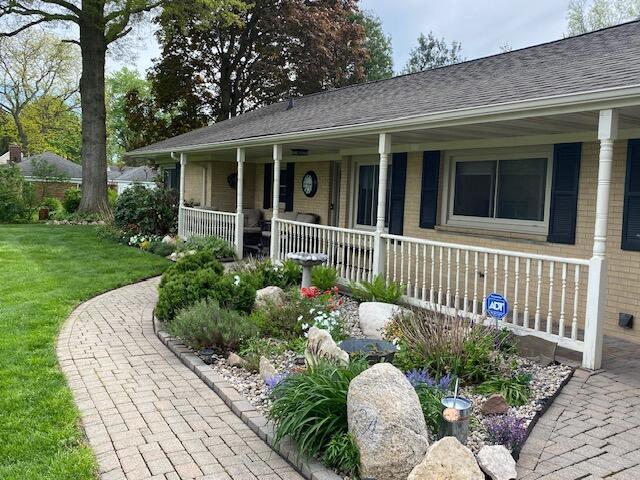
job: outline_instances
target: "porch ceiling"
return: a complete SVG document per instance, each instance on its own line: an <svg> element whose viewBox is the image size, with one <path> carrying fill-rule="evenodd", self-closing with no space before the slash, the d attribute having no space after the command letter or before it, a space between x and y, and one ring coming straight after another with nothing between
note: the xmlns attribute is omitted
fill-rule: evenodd
<svg viewBox="0 0 640 480"><path fill-rule="evenodd" d="M504 145L555 143L566 141L593 141L597 140L598 111L541 116L500 121L482 121L431 128L420 128L391 131L392 139L392 150L397 151L410 151L430 149L465 148ZM285 161L315 161L335 159L342 155L369 154L377 154L378 136L373 134L366 135L326 137L310 140L283 143ZM620 108L620 138L627 138L640 135L640 106ZM197 162L220 161L235 161L236 155L235 148L189 154L189 160ZM246 147L246 161L259 163L271 161L272 153L272 145L267 144ZM308 150L308 156L296 156L292 152L297 149Z"/></svg>

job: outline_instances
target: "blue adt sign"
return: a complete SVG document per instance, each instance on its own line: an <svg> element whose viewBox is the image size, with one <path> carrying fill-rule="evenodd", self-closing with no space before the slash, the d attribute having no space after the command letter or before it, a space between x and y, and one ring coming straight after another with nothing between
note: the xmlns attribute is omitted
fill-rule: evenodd
<svg viewBox="0 0 640 480"><path fill-rule="evenodd" d="M509 306L507 301L502 295L495 293L491 293L486 299L486 310L491 317L499 319L503 319L507 315L509 310Z"/></svg>

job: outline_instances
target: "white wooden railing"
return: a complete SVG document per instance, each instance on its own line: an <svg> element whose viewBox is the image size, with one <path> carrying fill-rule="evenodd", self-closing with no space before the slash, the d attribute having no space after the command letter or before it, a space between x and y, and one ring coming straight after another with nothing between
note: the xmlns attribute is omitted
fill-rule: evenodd
<svg viewBox="0 0 640 480"><path fill-rule="evenodd" d="M277 260L285 260L288 253L293 252L324 253L328 256L327 264L336 268L342 280L348 282L356 282L364 280L373 280L373 255L374 237L372 232L340 228L278 219L271 227L277 230L275 238L279 239L277 254Z"/></svg>
<svg viewBox="0 0 640 480"><path fill-rule="evenodd" d="M585 318L585 310L589 260L558 257L440 242L383 234L385 255L385 276L387 280L399 282L406 286L406 301L419 306L461 314L474 318L486 319L485 300L489 293L498 292L510 300L510 314L502 324L506 327L552 340L565 347L580 351L584 349L583 340L579 336L579 321Z"/></svg>
<svg viewBox="0 0 640 480"><path fill-rule="evenodd" d="M221 238L233 246L236 240L235 236L236 222L237 216L235 213L215 211L189 207L182 207L179 222L179 236L182 238L189 238L193 236L216 236Z"/></svg>

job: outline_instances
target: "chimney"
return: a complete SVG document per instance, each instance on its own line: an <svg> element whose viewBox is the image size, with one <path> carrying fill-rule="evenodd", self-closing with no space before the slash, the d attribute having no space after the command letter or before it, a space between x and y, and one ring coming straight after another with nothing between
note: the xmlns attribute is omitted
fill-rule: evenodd
<svg viewBox="0 0 640 480"><path fill-rule="evenodd" d="M21 146L17 144L11 144L9 147L9 163L13 164L18 163L22 160L22 155Z"/></svg>

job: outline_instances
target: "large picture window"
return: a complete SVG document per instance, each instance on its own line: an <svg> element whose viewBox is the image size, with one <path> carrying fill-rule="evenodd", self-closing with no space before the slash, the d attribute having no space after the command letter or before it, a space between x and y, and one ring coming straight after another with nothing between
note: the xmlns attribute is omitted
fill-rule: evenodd
<svg viewBox="0 0 640 480"><path fill-rule="evenodd" d="M372 227L376 225L377 217L378 188L379 178L379 164L358 164L356 167L356 202L355 223L359 226ZM388 220L391 178L391 166L388 167L386 200L387 204L385 219L385 227L388 227Z"/></svg>
<svg viewBox="0 0 640 480"><path fill-rule="evenodd" d="M549 201L550 183L549 167L551 155L513 155L514 159L501 153L493 159L486 155L476 158L469 156L451 157L450 170L450 200L448 224L472 227L539 233L546 233Z"/></svg>

